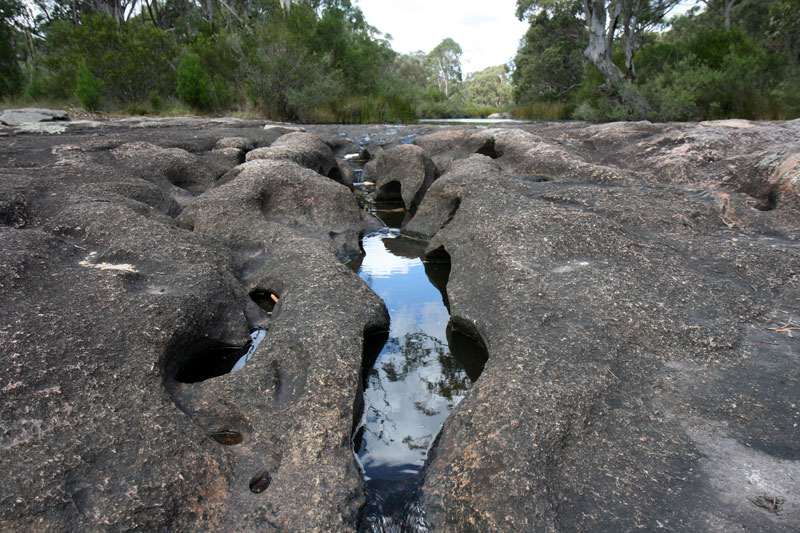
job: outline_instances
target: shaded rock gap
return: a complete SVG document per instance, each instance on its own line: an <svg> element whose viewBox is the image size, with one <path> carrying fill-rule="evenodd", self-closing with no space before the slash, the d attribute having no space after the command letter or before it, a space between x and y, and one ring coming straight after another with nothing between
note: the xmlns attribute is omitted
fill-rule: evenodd
<svg viewBox="0 0 800 533"><path fill-rule="evenodd" d="M214 378L241 369L263 339L266 333L266 329L255 329L251 335L251 340L243 345L231 345L216 340L206 339L193 343L184 353L173 357L173 361L170 365L172 371L167 374L168 378L180 383L192 384Z"/></svg>

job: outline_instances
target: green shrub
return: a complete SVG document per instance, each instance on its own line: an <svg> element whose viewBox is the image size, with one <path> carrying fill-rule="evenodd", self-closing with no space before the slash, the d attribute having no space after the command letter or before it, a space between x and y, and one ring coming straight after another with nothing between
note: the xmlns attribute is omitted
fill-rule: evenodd
<svg viewBox="0 0 800 533"><path fill-rule="evenodd" d="M58 20L47 27L47 38L42 44L42 55L37 66L40 78L34 92L47 92L44 96L56 98L70 98L75 90L79 65L85 63L96 77L103 80L101 95L104 101L135 102L146 100L151 89L163 93L172 92L175 87L175 70L170 61L175 55L176 45L174 35L138 20L118 24L115 20L105 14L83 15L80 25L76 25L70 20Z"/></svg>
<svg viewBox="0 0 800 533"><path fill-rule="evenodd" d="M786 75L786 79L779 84L771 93L772 100L775 102L777 108L770 118L775 119L791 119L800 117L800 67L796 67Z"/></svg>
<svg viewBox="0 0 800 533"><path fill-rule="evenodd" d="M163 108L163 99L157 91L151 91L149 97L151 109L152 109L154 113L160 113Z"/></svg>
<svg viewBox="0 0 800 533"><path fill-rule="evenodd" d="M211 83L212 107L216 109L229 109L235 104L241 102L241 95L237 91L243 81L240 63L240 57L231 44L236 41L237 35L229 28L220 28L215 23L202 22L188 44L189 52L199 56L201 64Z"/></svg>
<svg viewBox="0 0 800 533"><path fill-rule="evenodd" d="M243 54L240 64L246 76L244 84L247 95L254 108L267 117L280 120L297 120L308 121L313 111L328 102L336 99L345 92L341 73L332 68L332 56L325 54L313 54L293 28L302 28L304 24L313 24L314 11L301 4L292 9L285 24L280 20L272 20L268 24L254 26L242 35L241 49Z"/></svg>
<svg viewBox="0 0 800 533"><path fill-rule="evenodd" d="M195 54L188 54L180 63L177 74L177 93L180 98L192 107L201 110L209 110L212 102L211 83L201 64L200 57Z"/></svg>
<svg viewBox="0 0 800 533"><path fill-rule="evenodd" d="M100 101L100 91L103 86L103 82L99 80L94 76L85 63L81 63L76 74L76 79L75 94L83 107L89 111L94 111L99 107Z"/></svg>

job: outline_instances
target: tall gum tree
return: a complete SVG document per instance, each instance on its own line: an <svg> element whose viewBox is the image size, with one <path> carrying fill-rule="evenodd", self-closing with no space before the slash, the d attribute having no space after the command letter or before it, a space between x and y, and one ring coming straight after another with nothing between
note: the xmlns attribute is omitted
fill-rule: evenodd
<svg viewBox="0 0 800 533"><path fill-rule="evenodd" d="M427 60L439 88L448 98L454 84L460 83L462 78L461 63L462 47L451 38L447 37L427 55Z"/></svg>
<svg viewBox="0 0 800 533"><path fill-rule="evenodd" d="M648 28L663 22L666 15L678 2L678 0L517 0L517 16L521 21L543 10L551 11L558 7L566 7L577 1L581 3L584 19L589 35L588 45L583 54L603 75L607 81L614 83L627 79L632 80L635 75L633 56L635 52L641 45L642 34ZM614 42L619 42L624 53L626 69L624 73L613 61Z"/></svg>

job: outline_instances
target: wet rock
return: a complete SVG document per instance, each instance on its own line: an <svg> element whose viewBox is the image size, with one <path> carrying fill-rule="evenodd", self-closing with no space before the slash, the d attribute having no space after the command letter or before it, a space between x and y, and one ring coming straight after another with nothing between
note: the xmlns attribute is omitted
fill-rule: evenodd
<svg viewBox="0 0 800 533"><path fill-rule="evenodd" d="M378 159L376 169L377 182L374 197L376 201L402 201L409 217L413 216L419 204L426 192L437 176L436 168L431 160L420 147L407 144L397 146L381 153Z"/></svg>

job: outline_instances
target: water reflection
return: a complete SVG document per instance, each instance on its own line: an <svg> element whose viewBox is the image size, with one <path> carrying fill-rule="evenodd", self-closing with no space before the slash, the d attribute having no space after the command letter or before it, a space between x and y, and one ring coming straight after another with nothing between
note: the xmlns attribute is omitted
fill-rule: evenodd
<svg viewBox="0 0 800 533"><path fill-rule="evenodd" d="M448 346L447 327L450 319L444 289L449 271L449 264L424 263L420 258L425 244L400 236L397 230L385 229L364 238L363 246L366 253L358 273L386 303L391 319L389 336L374 365L367 375L364 397L365 409L362 427L355 439L358 456L365 472L369 500L364 530L382 531L388 528L419 531L419 506L415 499L421 480L421 470L430 448L444 421L470 388L471 380L462 363L452 355Z"/></svg>

